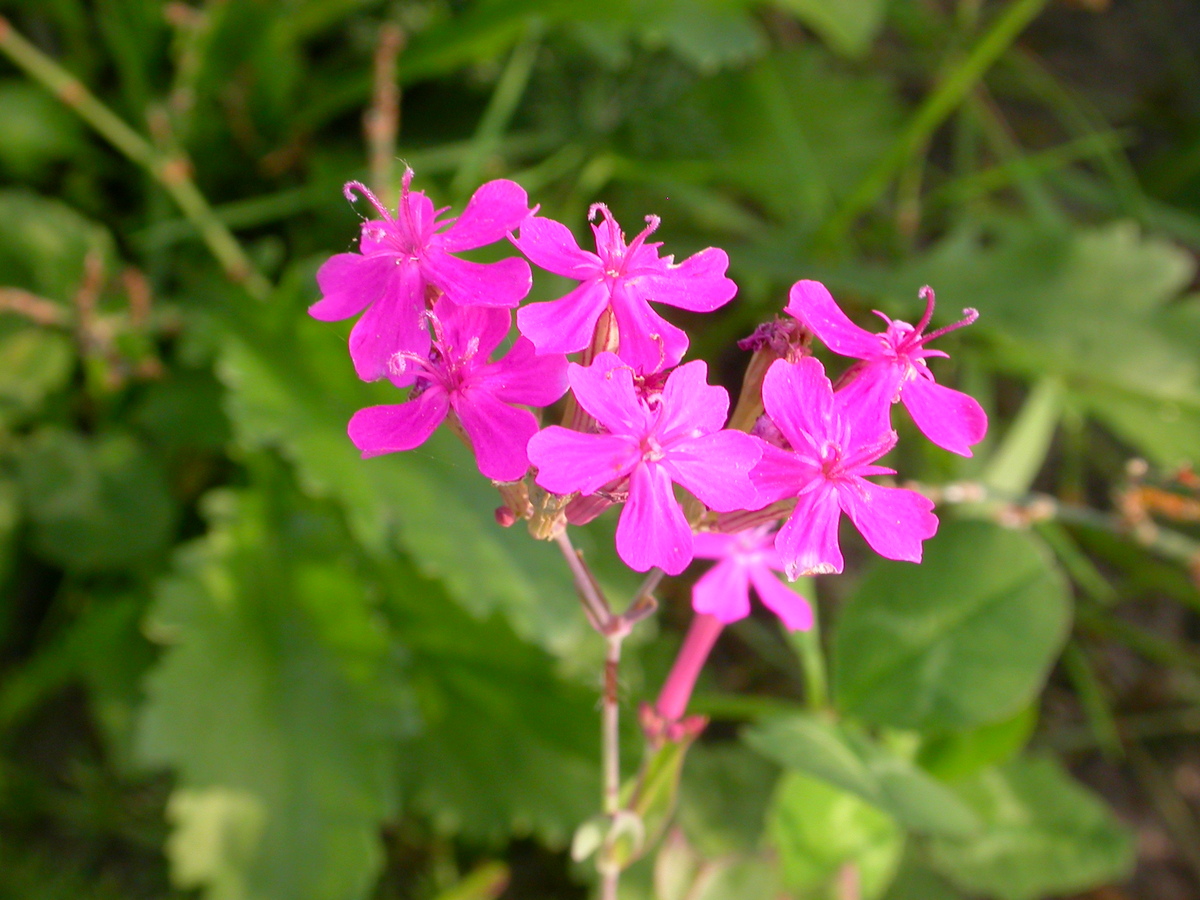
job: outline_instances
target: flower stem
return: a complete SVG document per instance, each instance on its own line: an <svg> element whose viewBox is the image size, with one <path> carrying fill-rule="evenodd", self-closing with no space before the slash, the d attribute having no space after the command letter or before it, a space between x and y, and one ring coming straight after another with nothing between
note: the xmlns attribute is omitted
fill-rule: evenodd
<svg viewBox="0 0 1200 900"><path fill-rule="evenodd" d="M215 214L191 177L189 162L180 156L159 153L150 142L109 109L76 78L18 33L4 17L0 16L0 51L31 78L55 95L128 159L144 168L171 196L189 221L195 226L228 277L257 299L265 299L272 290L270 282L258 271L234 236Z"/></svg>
<svg viewBox="0 0 1200 900"><path fill-rule="evenodd" d="M705 614L697 614L693 619L683 645L656 701L655 710L667 723L679 722L684 716L699 674L724 626L722 622L713 616Z"/></svg>
<svg viewBox="0 0 1200 900"><path fill-rule="evenodd" d="M572 543L565 527L554 537L571 570L588 619L592 626L606 641L602 697L601 728L602 772L602 810L613 824L621 814L620 736L619 731L619 667L623 642L636 624L654 611L656 604L653 593L665 573L656 568L649 572L629 606L623 614L615 614L597 581ZM608 847L602 847L597 857L597 868L601 878L601 900L617 900L620 875L622 864L611 856Z"/></svg>

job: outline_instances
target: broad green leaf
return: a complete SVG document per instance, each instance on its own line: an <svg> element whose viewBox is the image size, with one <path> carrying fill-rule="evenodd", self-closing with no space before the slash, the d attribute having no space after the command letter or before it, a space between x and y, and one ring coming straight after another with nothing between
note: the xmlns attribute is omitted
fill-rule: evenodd
<svg viewBox="0 0 1200 900"><path fill-rule="evenodd" d="M684 766L677 822L697 850L706 856L712 858L731 853L750 853L760 845L767 810L778 776L778 768L739 744L706 745L701 743L690 748Z"/></svg>
<svg viewBox="0 0 1200 900"><path fill-rule="evenodd" d="M990 523L943 520L938 536L927 542L922 564L878 562L864 578L837 620L833 644L835 694L838 707L872 722L900 728L943 731L969 728L1013 715L1036 697L1067 635L1071 617L1068 587L1043 546L1029 533L1006 530Z"/></svg>
<svg viewBox="0 0 1200 900"><path fill-rule="evenodd" d="M769 841L778 853L784 882L792 891L807 892L822 889L821 896L836 896L830 888L844 866L855 866L859 890L856 896L869 900L880 897L895 874L904 846L904 834L893 818L856 795L797 772L788 772L781 781L772 803L768 827Z"/></svg>
<svg viewBox="0 0 1200 900"><path fill-rule="evenodd" d="M964 896L941 876L916 859L915 854L909 853L901 865L900 869L885 895L884 900L964 900Z"/></svg>
<svg viewBox="0 0 1200 900"><path fill-rule="evenodd" d="M382 557L398 546L408 552L424 576L442 581L455 599L480 617L501 609L521 635L562 651L573 646L587 630L569 572L555 546L532 540L522 527L500 528L493 517L501 499L464 447L444 429L418 450L363 460L346 435L344 427L356 409L379 403L400 402L404 396L388 384L364 385L355 377L344 342L329 325L308 319L296 297L315 293L307 268L274 301L279 322L269 325L244 317L236 320L223 349L219 371L229 390L228 407L238 441L245 447L275 447L296 465L302 486L313 495L333 498L344 507L357 540Z"/></svg>
<svg viewBox="0 0 1200 900"><path fill-rule="evenodd" d="M1057 763L1045 758L1019 759L1001 768L988 770L961 784L957 790L987 824L975 839L957 841L938 839L932 843L932 858L937 868L964 889L1005 900L1035 900L1046 896L1081 892L1127 876L1134 862L1132 838L1101 801L1071 779Z"/></svg>
<svg viewBox="0 0 1200 900"><path fill-rule="evenodd" d="M836 724L808 713L764 720L744 733L744 738L751 747L785 768L810 775L856 795L891 815L908 829L932 834L967 835L978 829L978 819L948 788L899 755L870 740L867 736L847 724Z"/></svg>
<svg viewBox="0 0 1200 900"><path fill-rule="evenodd" d="M542 650L520 640L502 618L476 619L401 560L388 569L386 610L405 646L406 672L414 693L421 731L400 747L401 790L405 805L424 814L443 832L499 844L515 835L533 835L561 847L578 824L596 811L600 800L597 692L558 678L553 659Z"/></svg>
<svg viewBox="0 0 1200 900"><path fill-rule="evenodd" d="M0 82L0 133L5 137L0 143L0 163L6 171L18 177L39 178L49 163L68 158L81 149L81 123L59 100L43 89L26 81L6 79Z"/></svg>
<svg viewBox="0 0 1200 900"><path fill-rule="evenodd" d="M773 0L775 5L794 14L798 19L818 33L832 48L849 57L859 57L867 51L883 24L887 0Z"/></svg>
<svg viewBox="0 0 1200 900"><path fill-rule="evenodd" d="M0 426L18 423L38 410L49 395L65 387L70 377L74 362L74 352L70 341L65 335L34 327L24 327L0 334Z"/></svg>
<svg viewBox="0 0 1200 900"><path fill-rule="evenodd" d="M760 851L754 854L725 854L714 857L703 854L690 844L683 831L676 829L670 832L662 842L654 859L652 870L646 865L635 865L622 876L620 900L744 900L778 900L781 896L780 876L774 854Z"/></svg>
<svg viewBox="0 0 1200 900"><path fill-rule="evenodd" d="M1035 704L1023 709L1011 718L977 727L969 731L930 736L923 742L917 758L923 768L942 779L951 780L972 775L984 768L1008 762L1023 750L1037 725L1037 708Z"/></svg>
<svg viewBox="0 0 1200 900"><path fill-rule="evenodd" d="M22 191L2 191L0 195L0 222L21 223L19 228L11 227L0 230L0 286L16 286L56 301L71 302L84 278L85 259L92 253L111 273L113 269L114 248L112 236L106 229L90 221L65 204Z"/></svg>
<svg viewBox="0 0 1200 900"><path fill-rule="evenodd" d="M276 511L263 494L216 493L208 496L209 536L180 549L172 576L162 583L146 629L168 648L146 682L147 701L140 722L138 750L146 764L172 767L179 779L167 813L175 828L168 847L174 878L181 887L205 887L210 900L347 899L366 896L383 861L377 827L394 809L394 740L411 715L385 635L380 630L362 584L345 563L326 561L274 531L279 525L305 531L305 521L271 520Z"/></svg>
<svg viewBox="0 0 1200 900"><path fill-rule="evenodd" d="M927 258L909 266L903 290L925 281L935 286L946 309L974 306L980 310L979 330L993 338L996 357L1004 367L1038 378L1053 374L1123 438L1168 466L1195 457L1200 440L1200 360L1194 350L1200 333L1200 303L1194 299L1174 304L1191 280L1196 264L1188 253L1161 239L1143 237L1133 223L1122 222L1087 231L1046 231L1013 222L990 233L966 229L945 240Z"/></svg>
<svg viewBox="0 0 1200 900"><path fill-rule="evenodd" d="M19 492L16 484L9 477L0 477L0 587L4 586L10 571L13 551L13 544L20 515ZM0 605L0 645L4 642L8 625L7 616L8 610Z"/></svg>
<svg viewBox="0 0 1200 900"><path fill-rule="evenodd" d="M163 552L171 537L177 513L162 474L154 461L134 439L124 434L104 434L90 439L64 430L48 428L35 433L22 447L18 461L23 498L33 527L33 546L43 558L69 569L81 571L110 571L144 564Z"/></svg>
<svg viewBox="0 0 1200 900"><path fill-rule="evenodd" d="M780 221L812 227L831 209L837 198L853 188L866 170L890 144L902 111L889 81L873 76L850 76L837 69L827 55L812 47L799 51L771 54L744 70L703 81L674 116L664 120L663 146L674 147L672 136L680 132L679 116L696 120L688 131L691 156L712 159L716 177L745 191ZM788 274L795 278L795 241L779 251L789 260Z"/></svg>

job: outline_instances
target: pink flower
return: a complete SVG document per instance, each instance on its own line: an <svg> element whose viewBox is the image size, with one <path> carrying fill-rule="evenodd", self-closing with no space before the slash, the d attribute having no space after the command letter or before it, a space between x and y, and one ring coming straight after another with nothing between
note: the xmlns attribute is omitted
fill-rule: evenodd
<svg viewBox="0 0 1200 900"><path fill-rule="evenodd" d="M974 322L979 314L973 309L964 310L965 319L925 335L934 307L934 292L927 286L920 291L927 306L917 326L887 318L883 313L875 312L888 324L885 331L874 335L854 324L836 304L828 290L817 281L802 280L793 285L786 310L817 335L835 353L863 360L851 370L853 374L842 390L858 402L872 406L887 420L891 404L901 400L922 432L936 444L952 452L969 457L973 455L969 447L983 439L987 428L987 416L978 402L968 395L937 384L924 359L948 354L929 349L925 346L941 335Z"/></svg>
<svg viewBox="0 0 1200 900"><path fill-rule="evenodd" d="M798 504L774 541L790 577L843 571L837 531L841 512L845 512L872 548L886 558L920 562L923 541L935 534L938 522L931 501L914 491L885 487L866 481L864 476L894 474L894 470L871 464L893 448L897 435L880 422L878 416L842 391L835 395L820 363L811 357L792 363L779 359L769 368L762 387L765 410L792 447L791 452L763 443L761 461L752 474L763 504L795 496Z"/></svg>
<svg viewBox="0 0 1200 900"><path fill-rule="evenodd" d="M646 398L636 391L632 369L612 353L601 353L590 368L571 363L567 376L577 401L608 433L588 434L553 425L533 437L528 446L530 460L538 467L537 484L553 493L590 495L613 482L628 479L628 494L616 531L617 554L634 570L645 571L656 565L672 576L683 571L693 557L692 531L672 490L672 482L680 484L713 510L729 511L755 505L756 491L748 476L760 456L759 442L745 434L724 429L729 400L724 389L706 384L707 369L704 361L694 361L672 371L660 393Z"/></svg>
<svg viewBox="0 0 1200 900"><path fill-rule="evenodd" d="M532 217L523 223L514 244L539 267L582 284L553 302L531 304L518 311L518 327L542 353L579 351L588 346L600 315L610 306L617 322L620 358L641 374L649 374L676 365L689 345L686 334L660 317L649 305L650 300L697 312L709 312L728 302L736 292L736 284L725 276L729 257L717 247L704 249L676 265L671 256L659 259L659 243L646 243L646 239L658 226L659 218L647 216L647 227L627 245L618 225L605 205L596 203L591 209L590 218L594 219L598 211L604 220L592 226L596 242L596 254L580 249L570 231L561 223L542 217Z"/></svg>
<svg viewBox="0 0 1200 900"><path fill-rule="evenodd" d="M789 630L810 630L813 624L812 611L806 599L780 582L774 573L785 569L784 562L774 546L775 535L769 524L734 534L711 532L698 533L692 538L696 557L719 560L694 585L692 593L693 607L697 613L712 615L727 625L746 616L750 613L749 592L752 585L763 603L780 617Z"/></svg>
<svg viewBox="0 0 1200 900"><path fill-rule="evenodd" d="M459 306L445 296L436 302L431 316L436 337L428 355L405 352L395 354L390 364L395 384L415 384L407 402L366 408L355 413L348 426L349 436L365 457L411 449L423 444L452 409L471 442L481 473L495 481L516 481L524 476L529 465L525 446L539 428L533 413L510 405L547 406L566 393L566 357L561 355L538 356L529 341L519 337L505 358L488 363L488 357L508 333L512 314L506 309Z"/></svg>
<svg viewBox="0 0 1200 900"><path fill-rule="evenodd" d="M513 308L530 290L532 279L528 263L515 257L484 265L460 259L451 254L489 244L503 238L530 215L525 190L512 181L494 180L479 187L458 219L438 222L445 209L435 211L424 192L410 192L412 169L405 170L396 218L362 183L349 182L344 195L353 202L356 190L372 203L382 218L363 222L359 253L336 254L322 265L316 277L324 297L308 309L311 316L323 321L341 320L367 310L351 331L349 348L358 376L371 382L387 375L387 363L397 351L424 356L431 342L423 320L430 286L460 305Z"/></svg>

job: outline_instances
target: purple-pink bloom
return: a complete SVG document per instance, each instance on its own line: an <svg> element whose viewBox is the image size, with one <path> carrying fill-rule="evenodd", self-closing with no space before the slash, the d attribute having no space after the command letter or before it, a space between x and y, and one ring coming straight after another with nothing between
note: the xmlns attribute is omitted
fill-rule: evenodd
<svg viewBox="0 0 1200 900"><path fill-rule="evenodd" d="M980 442L987 431L987 416L979 403L969 395L937 384L925 361L927 357L948 356L944 352L926 348L930 342L946 333L974 322L979 314L973 309L964 310L964 320L924 335L934 310L934 293L930 287L921 288L921 296L926 302L925 312L916 326L877 313L887 324L885 332L873 334L854 324L837 305L827 289L817 281L802 280L793 285L786 310L817 335L835 353L863 360L852 369L842 392L875 409L887 420L891 405L899 399L908 410L920 430L939 447L970 458L970 445Z"/></svg>
<svg viewBox="0 0 1200 900"><path fill-rule="evenodd" d="M526 192L512 180L494 180L479 187L458 219L437 221L448 208L437 210L423 192L411 192L412 169L405 170L397 215L393 216L368 188L357 182L347 183L344 193L352 203L357 192L367 197L381 217L363 222L359 253L335 254L319 268L316 279L324 297L308 309L311 316L323 321L341 320L367 310L350 332L350 350L357 374L362 380L373 381L388 375L388 362L397 351L424 356L431 345L425 322L428 288L435 289L459 305L513 308L527 295L533 281L527 261L516 257L485 264L460 259L452 254L486 245L505 237L530 215Z"/></svg>
<svg viewBox="0 0 1200 900"><path fill-rule="evenodd" d="M486 307L460 307L445 296L436 302L431 317L435 335L432 350L424 355L408 352L394 354L389 364L394 384L414 386L406 403L368 407L353 414L347 433L366 459L379 454L412 449L424 443L452 409L471 442L481 473L496 481L516 481L524 476L529 465L525 447L540 425L532 412L511 405L548 406L566 393L566 358L562 355L537 355L532 343L519 337L506 356L492 363L487 359L509 332L511 311Z"/></svg>
<svg viewBox="0 0 1200 900"><path fill-rule="evenodd" d="M835 394L820 362L810 357L791 363L779 359L770 366L762 387L764 407L792 448L791 452L763 443L761 461L752 474L763 504L796 497L796 506L774 541L790 578L843 571L843 559L838 542L838 525L842 511L847 514L871 547L885 558L920 562L923 540L933 536L939 524L930 500L914 491L877 485L864 479L868 475L895 474L892 469L872 464L895 446L896 436L876 414L842 391Z"/></svg>
<svg viewBox="0 0 1200 900"><path fill-rule="evenodd" d="M627 245L622 231L605 205L596 203L590 211L591 220L599 213L603 220L592 225L596 243L596 253L580 249L568 227L551 219L534 216L524 222L514 243L530 260L543 269L582 283L557 301L528 304L517 313L518 328L542 353L579 351L589 345L600 314L611 307L619 334L618 356L640 374L650 374L678 364L688 346L687 334L658 315L649 305L649 300L697 312L709 312L727 303L737 291L735 283L724 275L729 263L725 251L708 247L676 265L672 256L659 258L660 243L645 242L660 222L657 216L647 216L647 227Z"/></svg>
<svg viewBox="0 0 1200 900"><path fill-rule="evenodd" d="M628 495L619 520L616 535L617 554L633 569L644 572L656 565L672 576L683 571L693 558L692 532L671 486L677 482L715 511L754 508L757 495L748 475L760 458L759 442L744 433L724 429L729 400L724 389L706 384L707 368L703 361L693 361L672 371L660 393L645 397L637 391L630 366L611 353L601 353L590 368L571 363L567 376L577 401L607 432L584 433L553 425L534 436L528 447L530 461L538 468L537 483L552 493L589 495L618 480L628 482Z"/></svg>
<svg viewBox="0 0 1200 900"><path fill-rule="evenodd" d="M754 588L762 602L780 617L789 630L810 630L813 624L813 612L806 599L780 582L774 573L786 569L783 560L774 546L775 534L770 524L732 534L705 531L693 537L694 550L696 557L719 560L693 585L692 602L696 613L712 615L727 625L747 616L750 611L750 587Z"/></svg>

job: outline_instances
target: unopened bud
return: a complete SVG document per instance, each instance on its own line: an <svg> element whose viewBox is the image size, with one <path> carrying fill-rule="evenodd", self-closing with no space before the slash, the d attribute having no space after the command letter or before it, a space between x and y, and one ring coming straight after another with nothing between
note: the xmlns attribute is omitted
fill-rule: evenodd
<svg viewBox="0 0 1200 900"><path fill-rule="evenodd" d="M753 355L747 367L738 401L728 425L731 429L750 431L756 421L763 412L761 394L763 381L770 365L779 359L795 362L811 354L812 334L795 319L776 318L770 322L761 324L750 336L737 342L740 349L753 351Z"/></svg>

